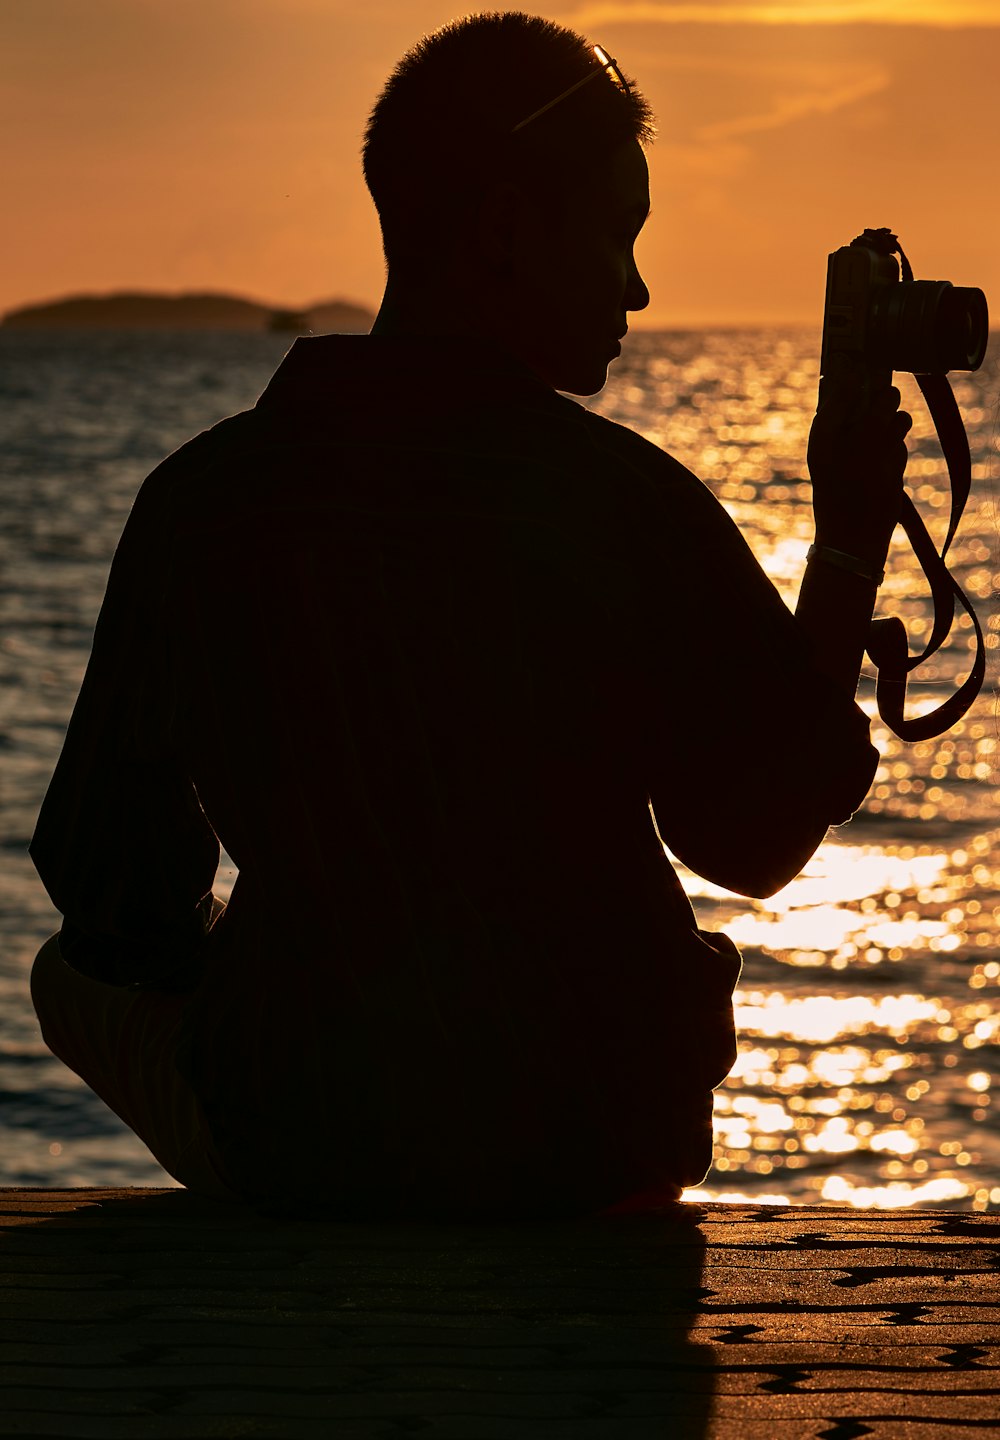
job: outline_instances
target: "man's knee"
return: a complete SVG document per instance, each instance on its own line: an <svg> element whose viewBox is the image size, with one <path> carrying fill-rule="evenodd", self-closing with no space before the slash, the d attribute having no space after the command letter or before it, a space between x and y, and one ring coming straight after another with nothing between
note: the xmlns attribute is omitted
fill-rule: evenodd
<svg viewBox="0 0 1000 1440"><path fill-rule="evenodd" d="M58 1004L60 980L64 979L68 968L63 960L59 946L57 933L50 937L41 948L33 963L29 981L31 1000L41 1027L42 1035L48 1045L52 1048L49 1037L54 1027L52 1023Z"/></svg>

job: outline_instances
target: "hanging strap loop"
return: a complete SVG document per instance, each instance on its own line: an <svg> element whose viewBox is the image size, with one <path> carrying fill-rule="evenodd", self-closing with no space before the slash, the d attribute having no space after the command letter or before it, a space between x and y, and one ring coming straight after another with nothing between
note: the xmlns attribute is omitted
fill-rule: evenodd
<svg viewBox="0 0 1000 1440"><path fill-rule="evenodd" d="M971 491L971 458L968 439L954 393L945 374L917 374L915 378L930 411L947 466L951 489L951 510L946 538L939 553L912 499L904 492L899 520L929 583L934 613L931 634L921 654L911 657L905 626L897 616L872 620L866 649L877 669L876 702L880 717L898 737L911 742L937 737L953 726L968 711L982 688L985 677L985 647L981 626L971 601L944 562L955 535ZM976 636L976 655L967 679L947 700L924 716L905 717L907 676L939 650L949 636L954 620L956 599L969 616ZM900 257L903 280L913 281L913 270L895 236L885 233Z"/></svg>

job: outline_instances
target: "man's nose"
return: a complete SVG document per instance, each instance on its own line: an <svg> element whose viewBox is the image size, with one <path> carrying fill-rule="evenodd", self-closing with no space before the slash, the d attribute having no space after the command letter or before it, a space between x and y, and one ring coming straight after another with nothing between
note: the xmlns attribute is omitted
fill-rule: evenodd
<svg viewBox="0 0 1000 1440"><path fill-rule="evenodd" d="M629 271L628 282L625 297L625 308L629 310L643 310L650 304L650 294L633 258Z"/></svg>

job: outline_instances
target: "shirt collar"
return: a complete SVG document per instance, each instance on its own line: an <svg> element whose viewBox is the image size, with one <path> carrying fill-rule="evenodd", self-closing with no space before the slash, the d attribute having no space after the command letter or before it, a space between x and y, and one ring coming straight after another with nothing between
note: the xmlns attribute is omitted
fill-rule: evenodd
<svg viewBox="0 0 1000 1440"><path fill-rule="evenodd" d="M394 411L466 408L488 392L503 403L559 404L558 392L495 342L476 336L404 336L335 334L297 338L259 399L257 408L269 412L299 408L357 412L381 408L390 400Z"/></svg>

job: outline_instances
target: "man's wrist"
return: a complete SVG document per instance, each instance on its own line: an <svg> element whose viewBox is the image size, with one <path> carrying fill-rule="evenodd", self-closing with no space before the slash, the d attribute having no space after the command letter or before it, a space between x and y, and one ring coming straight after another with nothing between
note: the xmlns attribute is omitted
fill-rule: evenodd
<svg viewBox="0 0 1000 1440"><path fill-rule="evenodd" d="M807 563L817 561L823 564L856 576L877 588L884 579L884 569L866 558L832 546L815 543L809 546L807 553Z"/></svg>

